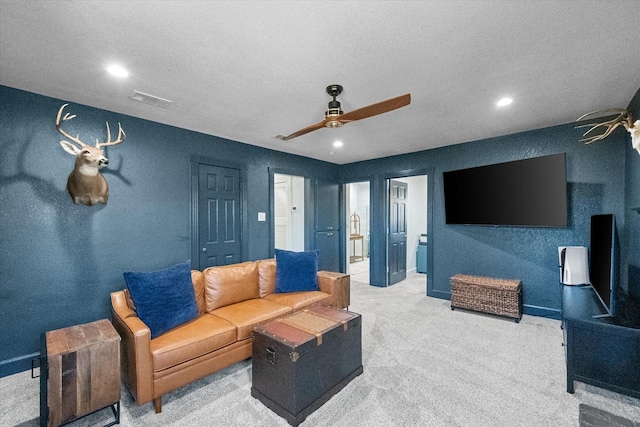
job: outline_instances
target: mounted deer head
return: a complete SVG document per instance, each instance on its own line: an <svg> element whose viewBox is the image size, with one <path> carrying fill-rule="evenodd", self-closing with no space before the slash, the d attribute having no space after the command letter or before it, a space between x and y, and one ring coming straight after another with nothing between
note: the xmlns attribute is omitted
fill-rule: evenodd
<svg viewBox="0 0 640 427"><path fill-rule="evenodd" d="M97 140L95 146L87 145L80 140L79 136L73 137L61 128L61 123L77 117L68 113L62 116L63 109L69 104L64 104L58 111L55 125L58 132L78 146L66 141L59 141L64 150L76 157L75 165L67 180L67 189L74 203L92 206L97 203L108 204L109 190L106 180L98 170L108 166L108 160L104 155L101 147L119 144L125 140L126 136L119 122L118 138L112 142L108 121L106 124L107 128L107 141L102 143Z"/></svg>
<svg viewBox="0 0 640 427"><path fill-rule="evenodd" d="M578 118L577 122L585 121L584 123L577 125L576 128L591 126L582 136L585 137L579 141L588 144L597 141L602 140L611 134L618 126L622 125L630 133L632 140L632 147L640 153L640 120L636 120L633 124L632 115L628 110L620 108L609 108L588 113ZM607 127L603 132L595 135L587 136L597 129L603 128ZM608 118L614 114L618 115L608 120L600 121L604 118Z"/></svg>

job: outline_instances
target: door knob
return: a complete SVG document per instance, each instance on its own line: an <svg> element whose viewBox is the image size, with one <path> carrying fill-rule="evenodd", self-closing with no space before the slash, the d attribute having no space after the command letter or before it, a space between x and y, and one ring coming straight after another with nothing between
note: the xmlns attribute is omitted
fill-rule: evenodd
<svg viewBox="0 0 640 427"><path fill-rule="evenodd" d="M207 252L207 248L205 247L203 247L202 250L202 252Z"/></svg>

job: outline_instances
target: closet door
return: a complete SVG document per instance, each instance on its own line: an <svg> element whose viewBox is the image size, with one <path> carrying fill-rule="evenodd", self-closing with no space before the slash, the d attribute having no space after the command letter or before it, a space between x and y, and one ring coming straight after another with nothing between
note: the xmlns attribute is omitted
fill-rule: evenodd
<svg viewBox="0 0 640 427"><path fill-rule="evenodd" d="M341 233L340 220L340 185L326 181L317 180L315 187L315 246L319 253L319 269L338 272L340 271L340 237Z"/></svg>
<svg viewBox="0 0 640 427"><path fill-rule="evenodd" d="M339 208L340 186L338 184L317 180L315 190L316 198L315 202L316 210L316 215L315 228L316 232L320 231L337 230L340 228Z"/></svg>
<svg viewBox="0 0 640 427"><path fill-rule="evenodd" d="M340 271L339 258L339 233L335 231L316 232L316 247L319 253L318 269L337 272Z"/></svg>

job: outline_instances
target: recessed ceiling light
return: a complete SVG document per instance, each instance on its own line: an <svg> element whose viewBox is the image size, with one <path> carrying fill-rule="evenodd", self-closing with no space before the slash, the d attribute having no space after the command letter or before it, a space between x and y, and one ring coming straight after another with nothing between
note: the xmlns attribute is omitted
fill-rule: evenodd
<svg viewBox="0 0 640 427"><path fill-rule="evenodd" d="M499 107L501 107L509 105L513 102L513 99L511 98L506 97L501 99L495 104Z"/></svg>
<svg viewBox="0 0 640 427"><path fill-rule="evenodd" d="M112 65L107 68L108 72L113 75L117 77L123 78L128 77L129 74L128 71L121 66L119 65Z"/></svg>
<svg viewBox="0 0 640 427"><path fill-rule="evenodd" d="M335 141L333 144L334 147L341 147L343 146L343 142L339 141Z"/></svg>

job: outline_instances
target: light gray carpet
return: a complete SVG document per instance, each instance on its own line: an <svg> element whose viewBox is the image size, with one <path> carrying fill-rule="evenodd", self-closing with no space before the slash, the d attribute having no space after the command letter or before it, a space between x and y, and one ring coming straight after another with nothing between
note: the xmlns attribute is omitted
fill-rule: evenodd
<svg viewBox="0 0 640 427"><path fill-rule="evenodd" d="M640 400L576 382L576 394L566 394L566 378L560 321L525 315L521 322L461 310L451 311L448 301L426 297L424 275L416 275L389 288L376 288L352 280L351 310L363 314L363 358L364 372L307 419L303 425L320 426L578 426L581 402L632 421L640 421ZM151 404L136 406L126 389L122 388L122 409L121 424L125 426L284 426L289 425L251 396L251 360L202 379L164 396L162 413L156 415ZM37 426L39 422L39 380L30 378L29 371L0 379L0 426ZM101 425L112 419L109 409L75 422L71 426Z"/></svg>

